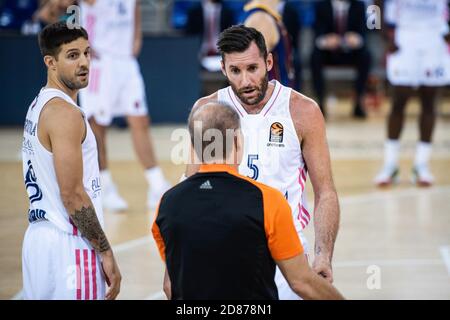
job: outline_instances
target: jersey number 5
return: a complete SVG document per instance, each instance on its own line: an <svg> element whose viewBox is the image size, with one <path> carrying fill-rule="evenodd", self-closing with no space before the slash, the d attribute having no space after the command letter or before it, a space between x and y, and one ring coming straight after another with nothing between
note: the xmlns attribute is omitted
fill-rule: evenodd
<svg viewBox="0 0 450 320"><path fill-rule="evenodd" d="M249 154L248 156L248 160L247 165L253 172L254 173L250 176L248 176L252 179L257 180L259 175L259 170L257 166L253 162L254 160L258 160L258 155L256 154Z"/></svg>

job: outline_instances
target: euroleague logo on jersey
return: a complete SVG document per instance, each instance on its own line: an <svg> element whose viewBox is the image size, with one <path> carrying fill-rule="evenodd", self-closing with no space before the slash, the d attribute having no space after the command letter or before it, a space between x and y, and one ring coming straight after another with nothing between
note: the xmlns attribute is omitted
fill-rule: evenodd
<svg viewBox="0 0 450 320"><path fill-rule="evenodd" d="M284 129L283 125L279 122L275 122L271 124L270 129L269 142L266 146L277 146L284 147L284 144L282 144L283 140L284 133Z"/></svg>

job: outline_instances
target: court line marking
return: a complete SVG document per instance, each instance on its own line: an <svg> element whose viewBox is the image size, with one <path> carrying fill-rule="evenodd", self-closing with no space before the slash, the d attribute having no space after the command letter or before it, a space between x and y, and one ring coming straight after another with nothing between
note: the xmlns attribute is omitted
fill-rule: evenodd
<svg viewBox="0 0 450 320"><path fill-rule="evenodd" d="M439 250L442 258L447 269L447 271L450 277L450 246L448 245L446 246L440 246Z"/></svg>
<svg viewBox="0 0 450 320"><path fill-rule="evenodd" d="M386 191L377 191L365 194L346 196L340 197L339 201L341 205L350 205L357 204L365 202L374 201L380 201L395 198L395 199L400 198L410 197L418 195L429 195L439 193L445 193L450 192L450 186L438 186L431 189L418 189L417 187L398 190L387 189Z"/></svg>
<svg viewBox="0 0 450 320"><path fill-rule="evenodd" d="M439 259L393 259L391 260L362 260L333 262L333 268L337 268L360 267L367 267L372 265L381 266L421 266L438 265L442 265L442 261Z"/></svg>
<svg viewBox="0 0 450 320"><path fill-rule="evenodd" d="M117 245L113 246L112 247L114 253L119 253L127 251L134 248L135 247L140 246L146 244L150 244L152 241L152 237L150 235L132 240L127 241Z"/></svg>
<svg viewBox="0 0 450 320"><path fill-rule="evenodd" d="M423 196L424 193L432 194L450 191L450 186L435 186L428 190L413 188L398 190L387 190L383 192L378 191L370 193L357 195L342 196L339 201L341 205L350 205L362 202L383 200L387 198L400 197L408 197L416 195L420 192ZM151 243L152 239L150 235L127 241L112 247L115 253L125 252L138 246ZM367 266L372 264L377 265L381 265L376 263L367 263L367 261L346 261L342 262L334 262L332 266L341 267L348 267ZM420 261L428 261L427 264L442 264L442 260L422 260L407 259L403 260L395 260L373 261L371 262L386 263L385 265L396 265L388 263L388 261L397 261L401 265L405 265L413 261L419 262ZM450 255L448 252L449 246L442 246L440 249L441 255L447 268L448 272L450 276ZM151 300L157 300L155 299L148 299L154 297L159 298L161 294L165 297L164 292L160 291L149 295L146 299ZM22 299L22 289L16 294L11 299L19 300ZM442 248L447 248L447 250L442 250Z"/></svg>

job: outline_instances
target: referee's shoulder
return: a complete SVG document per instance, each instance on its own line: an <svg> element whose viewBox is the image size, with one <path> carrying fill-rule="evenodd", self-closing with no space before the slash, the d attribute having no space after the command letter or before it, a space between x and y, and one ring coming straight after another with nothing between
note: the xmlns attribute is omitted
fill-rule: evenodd
<svg viewBox="0 0 450 320"><path fill-rule="evenodd" d="M272 187L263 183L256 181L248 177L239 174L238 177L246 181L259 189L263 195L263 197L269 200L272 200L279 201L281 198L284 199L284 197L280 191L275 188Z"/></svg>

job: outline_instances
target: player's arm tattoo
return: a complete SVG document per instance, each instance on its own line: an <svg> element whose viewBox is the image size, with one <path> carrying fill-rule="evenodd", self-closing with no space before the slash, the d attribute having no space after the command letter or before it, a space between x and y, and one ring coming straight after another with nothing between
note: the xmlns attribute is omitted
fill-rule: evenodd
<svg viewBox="0 0 450 320"><path fill-rule="evenodd" d="M94 249L98 252L102 252L106 251L110 249L110 245L95 213L95 209L91 206L86 207L82 206L81 210L76 210L71 216L71 218L76 227L80 230L81 234L90 242Z"/></svg>
<svg viewBox="0 0 450 320"><path fill-rule="evenodd" d="M320 246L317 246L315 252L316 255L320 255L320 254L322 250Z"/></svg>

